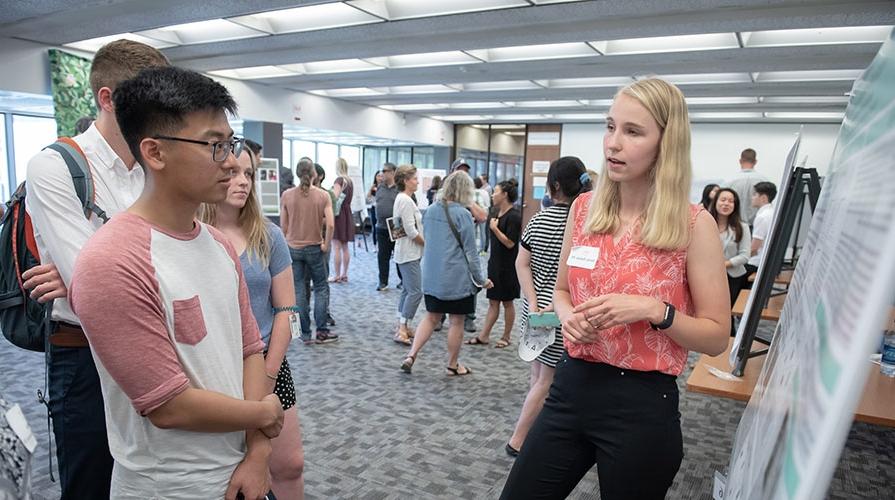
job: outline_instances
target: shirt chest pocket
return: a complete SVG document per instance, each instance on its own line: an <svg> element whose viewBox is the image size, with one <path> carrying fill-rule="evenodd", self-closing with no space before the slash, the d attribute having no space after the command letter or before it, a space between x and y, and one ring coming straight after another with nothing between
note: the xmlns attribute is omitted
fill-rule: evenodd
<svg viewBox="0 0 895 500"><path fill-rule="evenodd" d="M207 331L202 312L200 297L196 295L188 299L178 300L173 301L174 331L175 340L179 343L195 346L206 337Z"/></svg>

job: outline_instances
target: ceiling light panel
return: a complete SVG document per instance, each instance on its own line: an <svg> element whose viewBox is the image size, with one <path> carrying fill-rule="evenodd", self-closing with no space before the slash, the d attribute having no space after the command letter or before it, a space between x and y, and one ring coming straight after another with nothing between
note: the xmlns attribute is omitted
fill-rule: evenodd
<svg viewBox="0 0 895 500"><path fill-rule="evenodd" d="M125 39L142 43L153 47L157 49L161 49L176 46L177 44L133 33L123 33L119 34L90 39L64 44L66 47L87 52L96 52L103 46L113 41L121 39Z"/></svg>
<svg viewBox="0 0 895 500"><path fill-rule="evenodd" d="M345 59L341 60L320 61L296 64L292 64L282 65L282 67L290 71L303 74L322 74L378 70L386 68L367 61L359 59Z"/></svg>
<svg viewBox="0 0 895 500"><path fill-rule="evenodd" d="M436 66L463 64L471 64L480 63L480 60L465 53L460 51L444 51L446 52L423 53L371 58L367 59L368 61L391 68L406 68Z"/></svg>
<svg viewBox="0 0 895 500"><path fill-rule="evenodd" d="M526 0L427 0L423 1L417 0L351 0L344 3L381 18L389 20L395 20L428 17L491 10L525 6L531 6Z"/></svg>
<svg viewBox="0 0 895 500"><path fill-rule="evenodd" d="M690 97L685 99L688 105L694 106L707 105L722 105L745 104L757 104L759 101L757 97Z"/></svg>
<svg viewBox="0 0 895 500"><path fill-rule="evenodd" d="M536 101L524 101L514 102L510 103L515 107L526 108L548 108L575 107L579 107L583 106L582 103L576 100L540 100Z"/></svg>
<svg viewBox="0 0 895 500"><path fill-rule="evenodd" d="M607 115L600 113L581 113L579 114L557 114L553 115L553 118L561 120L592 120L605 121Z"/></svg>
<svg viewBox="0 0 895 500"><path fill-rule="evenodd" d="M857 26L853 27L843 27L804 29L745 32L741 33L745 47L795 46L800 45L816 45L884 42L892 31L892 26Z"/></svg>
<svg viewBox="0 0 895 500"><path fill-rule="evenodd" d="M509 114L505 115L495 115L493 119L500 120L511 120L520 121L539 120L552 117L552 115L546 114Z"/></svg>
<svg viewBox="0 0 895 500"><path fill-rule="evenodd" d="M508 104L500 102L467 102L465 103L455 103L448 106L452 109L490 109L505 108L509 107Z"/></svg>
<svg viewBox="0 0 895 500"><path fill-rule="evenodd" d="M222 19L213 19L204 21L175 25L154 29L136 32L147 37L163 40L170 43L185 45L189 44L208 43L265 36L269 33Z"/></svg>
<svg viewBox="0 0 895 500"><path fill-rule="evenodd" d="M766 118L785 119L794 119L799 120L804 119L809 120L813 119L820 120L836 120L840 121L844 119L845 113L843 112L769 112L765 113Z"/></svg>
<svg viewBox="0 0 895 500"><path fill-rule="evenodd" d="M383 91L375 89L363 87L358 88L349 88L320 90L312 90L308 92L315 94L328 97L351 97L374 96L384 95Z"/></svg>
<svg viewBox="0 0 895 500"><path fill-rule="evenodd" d="M675 84L712 84L735 83L751 83L751 79L749 73L705 73L703 74L687 74L665 75L658 77Z"/></svg>
<svg viewBox="0 0 895 500"><path fill-rule="evenodd" d="M530 60L595 56L599 55L593 48L584 43L577 42L575 43L565 43L541 45L532 45L496 48L471 50L466 52L486 62L504 62Z"/></svg>
<svg viewBox="0 0 895 500"><path fill-rule="evenodd" d="M275 66L256 66L252 67L239 68L220 70L208 71L209 74L222 77L237 79L251 79L270 78L288 76L294 76L300 73Z"/></svg>
<svg viewBox="0 0 895 500"><path fill-rule="evenodd" d="M613 99L597 99L595 100L579 100L583 105L591 107L610 107L613 103Z"/></svg>
<svg viewBox="0 0 895 500"><path fill-rule="evenodd" d="M391 94L416 94L439 93L444 93L457 92L457 89L445 85L431 84L429 85L409 85L389 87L387 90Z"/></svg>
<svg viewBox="0 0 895 500"><path fill-rule="evenodd" d="M594 78L574 78L538 81L539 84L547 88L578 88L601 87L617 87L629 84L634 81L628 77L596 77Z"/></svg>
<svg viewBox="0 0 895 500"><path fill-rule="evenodd" d="M477 82L462 84L462 89L465 91L503 91L514 90L537 89L543 88L531 81L525 80L519 81L506 81L484 82Z"/></svg>
<svg viewBox="0 0 895 500"><path fill-rule="evenodd" d="M755 81L762 82L781 82L804 81L853 81L860 77L864 70L807 70L805 71L787 71L765 72L758 73Z"/></svg>
<svg viewBox="0 0 895 500"><path fill-rule="evenodd" d="M709 34L702 34L626 39L597 42L591 42L597 49L607 55L638 54L710 50L740 48L735 33L711 33Z"/></svg>
<svg viewBox="0 0 895 500"><path fill-rule="evenodd" d="M485 121L493 119L493 116L489 115L456 115L450 116L432 115L431 118L444 121Z"/></svg>
<svg viewBox="0 0 895 500"><path fill-rule="evenodd" d="M849 100L849 96L811 96L807 97L793 96L770 96L761 98L761 102L769 104L847 104Z"/></svg>
<svg viewBox="0 0 895 500"><path fill-rule="evenodd" d="M435 103L431 104L407 104L385 105L380 105L381 108L392 111L425 111L441 109L446 109L450 106L447 104L440 104Z"/></svg>
<svg viewBox="0 0 895 500"><path fill-rule="evenodd" d="M703 120L720 119L752 119L763 118L763 113L759 112L696 112L688 114L691 119Z"/></svg>
<svg viewBox="0 0 895 500"><path fill-rule="evenodd" d="M357 9L341 2L333 2L294 8L277 10L230 18L231 21L272 34L278 34L319 30L342 27L372 23L383 22L380 18Z"/></svg>

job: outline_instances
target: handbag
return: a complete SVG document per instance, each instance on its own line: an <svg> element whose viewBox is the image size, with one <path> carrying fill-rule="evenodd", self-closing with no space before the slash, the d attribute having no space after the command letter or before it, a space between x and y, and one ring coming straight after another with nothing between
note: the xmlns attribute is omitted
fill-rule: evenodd
<svg viewBox="0 0 895 500"><path fill-rule="evenodd" d="M478 288L484 288L484 284L477 283L475 278L473 275L471 264L464 248L459 232L451 219L448 207L448 202L441 200L442 204L449 227L457 242L467 264L468 271L473 284Z"/></svg>

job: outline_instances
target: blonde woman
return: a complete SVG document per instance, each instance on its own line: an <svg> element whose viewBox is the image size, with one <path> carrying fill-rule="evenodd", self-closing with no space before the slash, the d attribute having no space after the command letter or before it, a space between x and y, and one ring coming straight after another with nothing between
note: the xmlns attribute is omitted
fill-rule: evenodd
<svg viewBox="0 0 895 500"><path fill-rule="evenodd" d="M333 196L336 201L342 200L338 211L334 208L333 256L334 264L334 275L331 282L348 282L348 269L350 261L349 242L354 242L355 226L352 216L351 207L354 186L348 175L348 165L345 159L339 157L336 163L337 177L333 184Z"/></svg>
<svg viewBox="0 0 895 500"><path fill-rule="evenodd" d="M684 97L678 88L660 79L644 79L620 90L609 110L603 144L606 165L596 192L580 195L572 205L564 237L553 303L562 325L566 355L559 361L546 403L523 444L500 498L565 498L596 462L602 499L663 499L679 468L683 453L676 378L685 368L688 350L717 355L726 349L730 318L724 263L715 222L705 210L688 202L691 175L689 119Z"/></svg>
<svg viewBox="0 0 895 500"><path fill-rule="evenodd" d="M200 207L199 217L204 222L215 227L226 235L238 253L248 289L253 312L266 347L265 362L270 391L279 396L286 414L283 428L279 436L271 441L272 449L270 461L271 488L278 499L303 499L303 452L293 379L285 356L291 339L289 316L295 310L295 297L290 253L282 231L263 217L254 187L256 158L248 148L238 159L238 167L230 182L226 200L216 204L205 204Z"/></svg>
<svg viewBox="0 0 895 500"><path fill-rule="evenodd" d="M442 198L428 208L423 218L424 254L422 262L422 280L424 300L427 313L418 326L410 351L403 361L401 368L405 373L410 373L420 351L427 342L445 314L449 316L447 375L464 376L473 372L457 361L462 341L465 315L475 310L476 293L479 287L490 288L494 285L485 277L476 248L473 221L469 208L473 202L473 183L469 175L462 171L457 171L444 179Z"/></svg>

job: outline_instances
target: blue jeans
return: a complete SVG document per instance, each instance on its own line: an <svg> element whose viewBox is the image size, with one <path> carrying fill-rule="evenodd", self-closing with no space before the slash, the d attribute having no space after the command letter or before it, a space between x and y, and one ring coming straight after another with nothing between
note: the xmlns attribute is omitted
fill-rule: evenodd
<svg viewBox="0 0 895 500"><path fill-rule="evenodd" d="M329 332L326 325L327 315L327 306L329 302L329 288L325 263L325 257L319 245L311 245L300 249L290 248L292 263L293 275L302 334L306 338L310 337L310 299L304 285L306 276L310 276L314 297L314 315L317 332Z"/></svg>
<svg viewBox="0 0 895 500"><path fill-rule="evenodd" d="M109 498L113 460L110 454L106 430L104 409L99 377L90 349L86 347L59 347L50 345L49 383L49 406L52 416L58 463L62 499Z"/></svg>
<svg viewBox="0 0 895 500"><path fill-rule="evenodd" d="M421 288L421 276L420 259L398 264L397 265L403 278L403 286L398 303L398 312L403 322L409 325L414 317L423 296Z"/></svg>

